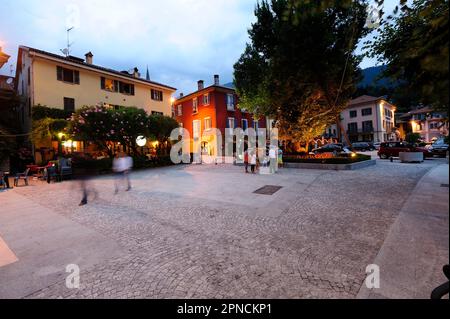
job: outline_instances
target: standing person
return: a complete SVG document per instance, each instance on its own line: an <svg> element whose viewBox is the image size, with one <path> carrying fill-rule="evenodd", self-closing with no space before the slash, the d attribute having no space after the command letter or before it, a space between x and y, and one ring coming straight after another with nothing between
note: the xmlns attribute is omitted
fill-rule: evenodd
<svg viewBox="0 0 450 319"><path fill-rule="evenodd" d="M245 150L244 155L244 161L245 169L245 173L248 173L249 158L249 154L248 150L249 149Z"/></svg>
<svg viewBox="0 0 450 319"><path fill-rule="evenodd" d="M277 157L275 149L276 148L272 145L271 144L269 151L270 169L270 174L274 174L276 169Z"/></svg>
<svg viewBox="0 0 450 319"><path fill-rule="evenodd" d="M256 155L254 151L252 151L250 157L251 172L254 174L255 173L255 169L257 161L257 159Z"/></svg>

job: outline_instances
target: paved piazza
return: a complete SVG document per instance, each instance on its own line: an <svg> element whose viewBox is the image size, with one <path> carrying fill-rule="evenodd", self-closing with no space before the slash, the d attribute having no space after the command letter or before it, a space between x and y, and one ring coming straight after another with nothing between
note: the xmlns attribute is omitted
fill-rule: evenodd
<svg viewBox="0 0 450 319"><path fill-rule="evenodd" d="M223 165L190 165L132 172L132 190L114 195L113 176L102 176L90 182L91 196L88 205L79 208L80 192L76 180L49 184L33 180L30 187L18 187L0 194L0 202L7 196L14 196L20 204L0 220L0 235L19 260L0 268L0 297L55 298L356 298L364 282L366 266L375 259L406 200L422 177L445 160L433 159L420 164L403 164L377 160L376 166L353 171L332 171L281 169L275 176L243 174L242 167ZM72 263L80 266L80 289L66 288L66 265ZM274 185L284 187L271 196L252 193L265 185Z"/></svg>

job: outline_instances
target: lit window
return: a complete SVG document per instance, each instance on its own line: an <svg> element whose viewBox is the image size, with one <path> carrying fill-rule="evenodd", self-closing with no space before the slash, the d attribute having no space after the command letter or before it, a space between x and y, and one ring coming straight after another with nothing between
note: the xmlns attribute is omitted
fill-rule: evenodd
<svg viewBox="0 0 450 319"><path fill-rule="evenodd" d="M212 118L208 117L204 119L204 129L206 130L211 129L212 126L211 119Z"/></svg>

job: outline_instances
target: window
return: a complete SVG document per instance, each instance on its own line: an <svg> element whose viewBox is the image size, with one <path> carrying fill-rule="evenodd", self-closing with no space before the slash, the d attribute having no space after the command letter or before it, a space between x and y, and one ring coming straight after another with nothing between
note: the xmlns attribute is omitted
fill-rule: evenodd
<svg viewBox="0 0 450 319"><path fill-rule="evenodd" d="M177 106L177 114L178 116L182 116L182 104L181 104Z"/></svg>
<svg viewBox="0 0 450 319"><path fill-rule="evenodd" d="M372 108L366 108L361 110L362 116L367 116L372 115Z"/></svg>
<svg viewBox="0 0 450 319"><path fill-rule="evenodd" d="M163 92L159 90L151 89L151 99L157 101L163 101Z"/></svg>
<svg viewBox="0 0 450 319"><path fill-rule="evenodd" d="M28 86L30 85L31 81L31 76L30 67L28 67L27 72L27 76Z"/></svg>
<svg viewBox="0 0 450 319"><path fill-rule="evenodd" d="M198 140L200 138L201 128L201 124L200 120L194 120L193 123L193 138L194 140Z"/></svg>
<svg viewBox="0 0 450 319"><path fill-rule="evenodd" d="M352 110L348 113L350 113L350 118L354 118L357 117L357 111L356 110Z"/></svg>
<svg viewBox="0 0 450 319"><path fill-rule="evenodd" d="M208 117L204 119L204 129L206 130L211 129L212 125L211 119L212 118Z"/></svg>
<svg viewBox="0 0 450 319"><path fill-rule="evenodd" d="M121 82L119 82L119 92L123 94L130 95L134 95L134 85L132 84Z"/></svg>
<svg viewBox="0 0 450 319"><path fill-rule="evenodd" d="M235 119L231 117L230 116L227 120L227 128L234 129L235 127Z"/></svg>
<svg viewBox="0 0 450 319"><path fill-rule="evenodd" d="M210 99L209 92L208 94L204 94L203 97L203 105L209 105L210 103Z"/></svg>
<svg viewBox="0 0 450 319"><path fill-rule="evenodd" d="M117 92L119 88L119 81L114 80L102 77L101 78L101 89L113 92Z"/></svg>
<svg viewBox="0 0 450 319"><path fill-rule="evenodd" d="M241 120L242 126L242 128L244 131L247 130L248 126L248 121L247 119L243 119Z"/></svg>
<svg viewBox="0 0 450 319"><path fill-rule="evenodd" d="M75 110L75 99L66 97L64 97L64 110L67 111L74 112Z"/></svg>
<svg viewBox="0 0 450 319"><path fill-rule="evenodd" d="M232 94L228 94L226 95L227 101L226 99L227 106L227 110L232 111L234 111L234 95Z"/></svg>
<svg viewBox="0 0 450 319"><path fill-rule="evenodd" d="M390 118L392 117L391 111L387 109L385 109L385 117Z"/></svg>
<svg viewBox="0 0 450 319"><path fill-rule="evenodd" d="M362 127L364 132L372 132L373 130L373 122L371 121L363 121L362 123Z"/></svg>
<svg viewBox="0 0 450 319"><path fill-rule="evenodd" d="M57 67L57 79L58 81L62 81L68 83L76 84L80 84L79 71L68 69L58 66Z"/></svg>
<svg viewBox="0 0 450 319"><path fill-rule="evenodd" d="M352 122L354 123L348 123L348 131L353 133L357 132L358 128L358 126L356 122Z"/></svg>
<svg viewBox="0 0 450 319"><path fill-rule="evenodd" d="M152 115L156 115L163 116L163 112L153 111L151 113Z"/></svg>
<svg viewBox="0 0 450 319"><path fill-rule="evenodd" d="M193 99L193 104L192 108L193 110L193 114L196 114L198 111L198 99L197 97Z"/></svg>

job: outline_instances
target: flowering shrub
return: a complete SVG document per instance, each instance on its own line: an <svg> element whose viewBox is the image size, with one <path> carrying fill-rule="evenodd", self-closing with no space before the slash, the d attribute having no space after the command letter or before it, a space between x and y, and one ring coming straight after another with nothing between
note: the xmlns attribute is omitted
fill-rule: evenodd
<svg viewBox="0 0 450 319"><path fill-rule="evenodd" d="M91 141L95 143L99 149L106 151L111 156L113 156L113 147L115 142L125 146L129 154L139 154L138 148L136 144L136 138L141 135L150 140L156 139L163 143L170 135L171 130L179 125L176 121L166 116L162 116L148 115L144 110L133 107L124 107L118 110L107 108L103 106L85 106L73 114L69 120L69 132L75 140Z"/></svg>

